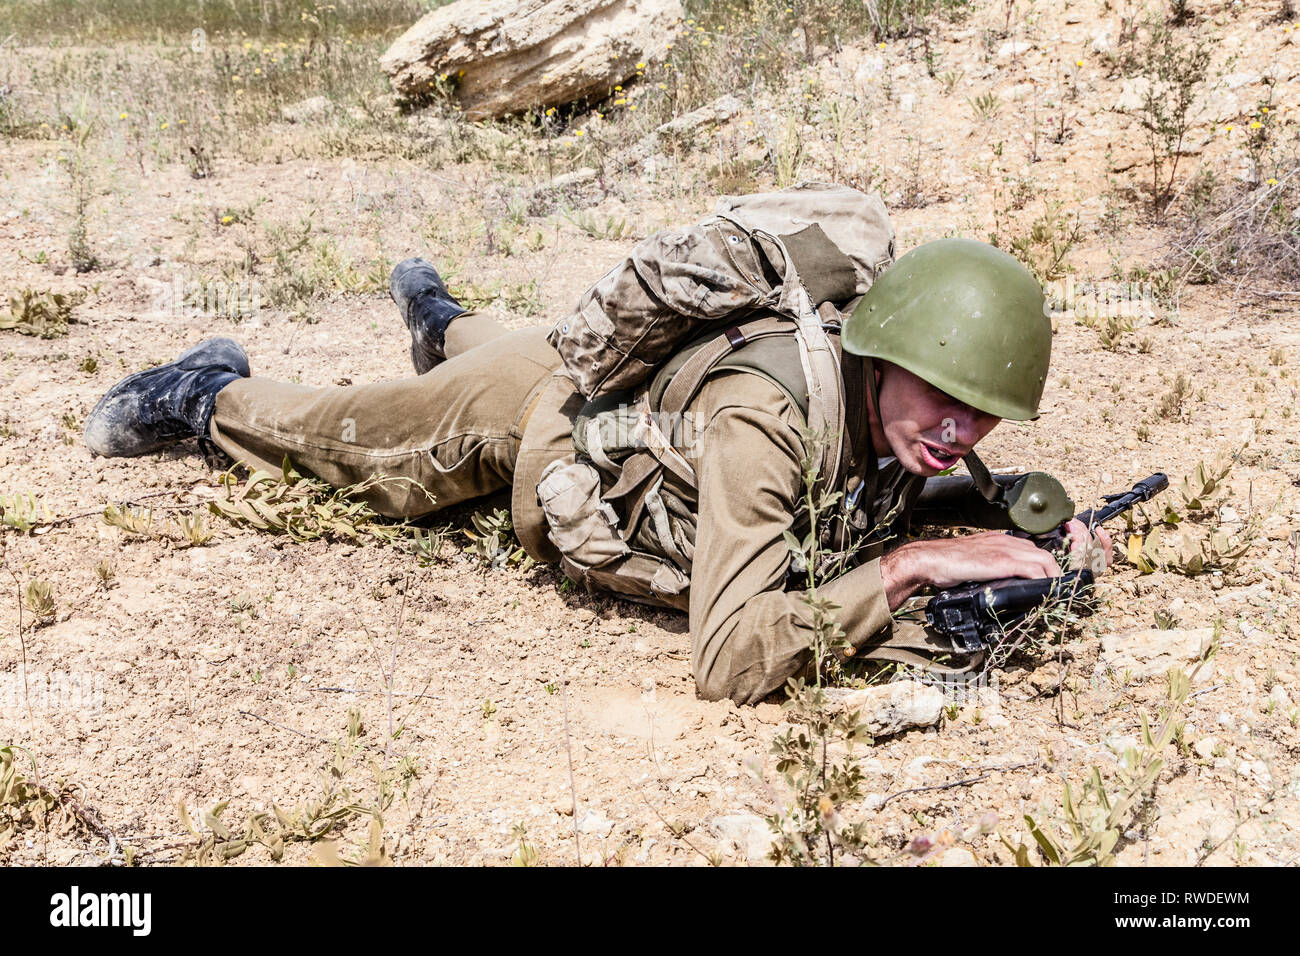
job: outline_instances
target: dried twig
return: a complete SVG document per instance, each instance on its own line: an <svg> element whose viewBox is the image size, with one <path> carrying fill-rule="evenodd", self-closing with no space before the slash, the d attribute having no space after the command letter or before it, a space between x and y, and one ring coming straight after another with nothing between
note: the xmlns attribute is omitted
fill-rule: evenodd
<svg viewBox="0 0 1300 956"><path fill-rule="evenodd" d="M1001 767L990 768L981 775L943 784L907 789L886 796L877 809L882 809L887 803L896 798L911 794L926 792L946 790L964 786L969 786L987 779L994 773L1007 772L1039 766L1037 761Z"/></svg>

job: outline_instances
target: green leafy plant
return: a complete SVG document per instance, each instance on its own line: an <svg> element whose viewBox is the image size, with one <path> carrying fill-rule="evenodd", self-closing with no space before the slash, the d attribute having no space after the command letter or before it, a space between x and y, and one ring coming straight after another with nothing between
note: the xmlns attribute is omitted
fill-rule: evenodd
<svg viewBox="0 0 1300 956"><path fill-rule="evenodd" d="M471 540L466 550L490 566L498 569L508 566L517 566L526 571L536 563L527 554L514 534L512 518L508 510L497 508L489 515L476 511L471 517L472 529L465 529L464 533Z"/></svg>
<svg viewBox="0 0 1300 956"><path fill-rule="evenodd" d="M1103 348L1109 351L1117 351L1123 342L1125 335L1132 332L1134 327L1132 321L1126 317L1117 315L1108 315L1104 323L1098 323L1097 332L1099 341Z"/></svg>
<svg viewBox="0 0 1300 956"><path fill-rule="evenodd" d="M37 579L29 582L24 589L23 594L24 604L30 613L39 621L53 616L55 610L54 591L53 585L49 580Z"/></svg>
<svg viewBox="0 0 1300 956"><path fill-rule="evenodd" d="M1184 42L1168 24L1160 20L1149 22L1146 43L1132 61L1146 81L1137 118L1146 135L1151 161L1152 207L1157 213L1163 211L1173 195L1179 161L1187 134L1191 126L1191 109L1200 87L1206 79L1211 56L1211 48L1198 38Z"/></svg>
<svg viewBox="0 0 1300 956"><path fill-rule="evenodd" d="M1130 535L1125 553L1127 560L1144 574L1160 569L1172 570L1189 576L1214 571L1230 571L1252 547L1259 532L1260 520L1255 514L1234 530L1224 530L1219 518L1224 482L1240 454L1240 449L1235 455L1221 457L1212 463L1199 462L1193 471L1174 486L1180 504L1164 503L1162 512L1153 515L1140 505L1136 510L1145 524L1145 529L1137 529Z"/></svg>
<svg viewBox="0 0 1300 956"><path fill-rule="evenodd" d="M285 534L299 542L321 539L344 540L355 542L370 540L391 544L407 535L407 525L387 521L360 497L385 482L399 482L421 487L409 479L377 475L340 489L334 489L318 479L301 476L286 457L279 475L258 469L241 486L231 469L218 478L219 492L209 507L213 513L234 523ZM434 499L425 491L431 504Z"/></svg>
<svg viewBox="0 0 1300 956"><path fill-rule="evenodd" d="M41 783L36 761L31 752L15 745L0 746L0 861L5 861L20 831L29 829L44 833L109 835L98 816L78 799L78 787L65 780L55 780L52 787ZM27 758L20 763L20 755ZM131 851L127 849L128 863Z"/></svg>
<svg viewBox="0 0 1300 956"><path fill-rule="evenodd" d="M629 223L627 219L610 214L601 219L592 211L583 209L564 213L564 217L585 233L593 238L609 241L620 241L635 234L635 227Z"/></svg>
<svg viewBox="0 0 1300 956"><path fill-rule="evenodd" d="M1079 216L1070 217L1063 212L1061 203L1048 201L1042 214L1033 220L1027 233L1013 238L1010 243L1010 252L1032 269L1040 281L1047 282L1062 278L1069 270L1067 263L1068 256L1082 237L1082 226Z"/></svg>
<svg viewBox="0 0 1300 956"><path fill-rule="evenodd" d="M1193 394L1190 381L1185 373L1179 370L1169 391L1162 395L1157 407L1156 412L1159 417L1169 420L1177 421L1182 420L1185 402Z"/></svg>
<svg viewBox="0 0 1300 956"><path fill-rule="evenodd" d="M47 505L42 502L31 492L10 494L0 494L0 527L10 528L23 533L28 533L39 527L52 523L54 519Z"/></svg>
<svg viewBox="0 0 1300 956"><path fill-rule="evenodd" d="M517 842L517 848L511 858L511 865L517 867L532 867L537 866L540 860L540 855L536 848L527 842L527 831L523 823L515 824L512 833L513 837Z"/></svg>
<svg viewBox="0 0 1300 956"><path fill-rule="evenodd" d="M1191 684L1205 663L1217 652L1221 627L1216 625L1215 637L1190 675L1179 668L1171 668L1167 675L1167 705L1157 718L1158 728L1153 731L1148 713L1141 712L1141 736L1138 746L1126 748L1117 765L1115 785L1108 787L1099 768L1094 764L1077 792L1066 782L1063 789L1064 834L1055 835L1027 813L1023 820L1047 864L1061 866L1113 866L1118 843L1134 822L1144 825L1164 761L1161 755L1170 743L1182 734L1183 722L1179 719L1189 697ZM1022 843L1014 847L1003 836L1003 843L1011 850L1018 865L1031 867L1030 850Z"/></svg>
<svg viewBox="0 0 1300 956"><path fill-rule="evenodd" d="M861 797L862 771L853 752L853 745L872 742L858 712L832 709L823 686L823 675L834 653L850 647L834 613L840 608L817 591L824 562L820 553L820 537L827 513L833 513L841 493L825 491L818 484L822 447L829 437L805 434L803 461L803 507L808 517L809 532L802 541L789 531L785 538L792 558L804 569L806 588L801 598L811 614L810 679L800 676L790 679L783 709L791 728L775 737L770 750L776 758L776 770L784 780L792 801L785 809L766 818L777 838L770 851L773 862L800 865L835 865L838 858L864 858L868 837L866 824L845 822L840 809ZM831 754L843 747L842 756Z"/></svg>
<svg viewBox="0 0 1300 956"><path fill-rule="evenodd" d="M405 757L389 765L373 758L365 762L375 788L372 800L361 800L349 781L366 748L359 740L363 732L359 712L353 709L348 712L345 736L335 743L334 757L322 772L318 794L289 812L272 803L270 811L249 814L242 827L233 828L222 819L229 801L220 802L202 815L202 826L196 824L183 801L176 806L182 823L196 841L184 849L183 858L202 866L223 863L241 855L256 844L266 848L272 860L280 861L289 843L315 844L318 863L349 865L385 865L390 859L383 835L383 815L399 795L405 799L419 771L411 758ZM344 858L338 851L337 839L351 821L370 818L365 852Z"/></svg>
<svg viewBox="0 0 1300 956"><path fill-rule="evenodd" d="M999 98L992 90L973 98L968 97L967 102L971 107L977 121L982 122L987 122L995 118L1000 111L1002 105Z"/></svg>
<svg viewBox="0 0 1300 956"><path fill-rule="evenodd" d="M22 334L48 339L67 336L69 324L76 321L72 313L73 309L84 300L85 294L80 292L68 293L57 293L46 290L38 291L28 288L9 296L9 315L0 315L0 330L13 330Z"/></svg>

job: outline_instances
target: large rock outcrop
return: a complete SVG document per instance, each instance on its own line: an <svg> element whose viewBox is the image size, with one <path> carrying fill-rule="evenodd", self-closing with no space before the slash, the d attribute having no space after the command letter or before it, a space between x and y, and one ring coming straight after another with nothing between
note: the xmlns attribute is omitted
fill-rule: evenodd
<svg viewBox="0 0 1300 956"><path fill-rule="evenodd" d="M460 0L426 14L393 44L379 61L400 96L415 100L433 91L444 78L468 119L484 119L569 103L588 97L601 97L637 72L637 65L663 56L682 19L680 0Z"/></svg>

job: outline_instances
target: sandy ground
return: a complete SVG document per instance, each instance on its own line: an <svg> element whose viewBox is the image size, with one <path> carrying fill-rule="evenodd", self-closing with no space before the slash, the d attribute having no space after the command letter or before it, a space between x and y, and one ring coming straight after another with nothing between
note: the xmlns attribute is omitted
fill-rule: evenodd
<svg viewBox="0 0 1300 956"><path fill-rule="evenodd" d="M527 220L541 248L492 252L473 223L501 212L484 184L522 196L534 185L473 164L433 169L379 155L257 164L226 160L214 180L193 180L180 165L146 171L106 158L92 221L109 267L83 276L59 270L67 225L47 199L57 187L53 142L7 141L0 163L0 264L7 286L87 291L69 336L48 341L0 332L1 491L36 493L63 522L36 536L5 532L6 563L20 579L54 582L55 618L25 634L29 707L23 703L14 602L5 601L0 649L0 737L34 753L43 779L75 782L82 802L143 862L175 862L193 845L176 803L196 814L229 800L224 819L239 831L248 814L315 801L352 707L361 713L360 753L343 761L356 800L372 804L383 768L410 757L419 775L383 817L387 851L397 863L507 863L521 823L544 865L576 862L588 863L695 864L762 857L763 835L744 814L769 815L784 803L767 750L782 718L777 702L748 707L696 699L685 617L564 590L552 568L492 570L454 548L430 568L387 547L292 542L211 519L216 538L196 549L127 535L98 520L105 503L201 504L215 493L215 478L188 446L141 460L94 460L79 439L87 411L116 378L216 333L234 336L247 348L255 374L312 384L375 382L407 374L406 333L386 295L329 293L310 307L310 324L268 307L249 318L157 313L156 284L214 274L240 257L239 239L265 244L265 223L291 223L311 210L314 230L353 257L452 256L475 281L537 282L540 314L508 316L513 327L555 320L632 240L595 240L558 213ZM1101 589L1107 604L1067 647L1064 677L1056 654L1015 658L981 705L959 706L936 727L880 740L863 755L868 798L853 814L870 820L880 858L890 858L918 834L961 833L991 813L1012 845L1024 837L1023 815L1060 820L1062 779L1079 782L1094 764L1111 777L1125 741L1164 700L1164 680L1119 673L1099 663L1101 637L1145 629L1166 608L1188 629L1225 621L1222 647L1186 709L1185 747L1170 746L1148 823L1128 831L1118 858L1125 864L1286 864L1300 859L1295 556L1286 539L1300 524L1295 375L1300 356L1297 309L1214 286L1186 289L1176 310L1159 308L1113 352L1071 315L1060 316L1042 419L997 429L980 451L993 466L1037 467L1059 475L1080 506L1160 469L1177 480L1204 460L1245 447L1221 500L1239 520L1258 516L1260 535L1236 570L1222 576L1116 571ZM967 78L949 95L899 43L890 46L892 97L873 112L862 146L899 191L910 175L896 143L905 133L920 140L927 205L893 211L901 250L942 235L987 236L1005 183L990 165L991 144L1003 139L1036 184L1022 222L1049 196L1080 212L1088 234L1069 259L1079 278L1105 279L1116 256L1125 264L1157 262L1168 237L1130 208L1118 231L1098 224L1127 151L1137 155L1131 118L1111 110L1121 84L1087 68L1066 143L1039 142L1040 162L1025 165L1017 87L1074 60L1101 28L1090 11L1086 23L1042 22L1028 52L983 59L960 29L949 29L941 47ZM632 219L640 234L708 213L707 149L649 173L633 169L592 211ZM1228 29L1234 73L1280 69L1279 103L1300 104L1297 49L1280 30L1233 21ZM48 839L26 829L0 855L13 862L87 863L106 859L107 839L79 830ZM882 51L849 49L809 69L831 88L861 81L860 67ZM946 862L1008 863L1012 858L995 832L961 838ZM1180 371L1193 384L1184 422L1159 419L1152 410ZM1005 111L995 130L973 118L966 97L1001 90ZM739 114L722 133L753 152L762 109ZM1185 162L1233 164L1233 144L1215 140ZM219 211L264 197L253 223L221 225ZM364 852L367 820L344 828L343 854ZM977 783L901 795L878 807L884 795L978 777ZM804 175L826 176L826 156L813 150ZM266 864L268 851L254 846L237 863ZM289 845L284 861L306 862L310 846ZM115 586L103 588L94 569L110 563ZM1258 89L1239 88L1237 120ZM30 261L47 248L55 266Z"/></svg>

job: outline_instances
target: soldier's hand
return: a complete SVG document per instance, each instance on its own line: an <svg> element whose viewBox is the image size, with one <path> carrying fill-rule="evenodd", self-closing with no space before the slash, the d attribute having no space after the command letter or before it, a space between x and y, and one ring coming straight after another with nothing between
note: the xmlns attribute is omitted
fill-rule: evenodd
<svg viewBox="0 0 1300 956"><path fill-rule="evenodd" d="M1095 535L1090 535L1085 525L1077 519L1070 519L1066 525L1066 538L1068 545L1067 565L1072 569L1088 568L1095 575L1103 573L1112 563L1112 541L1108 532L1100 526L1094 528Z"/></svg>
<svg viewBox="0 0 1300 956"><path fill-rule="evenodd" d="M1035 578L1060 576L1062 570L1051 554L1025 539L1000 532L985 532L947 539L910 542L885 555L881 562L881 572L891 609L895 609L916 591L925 586L943 588L963 583L1010 578Z"/></svg>

